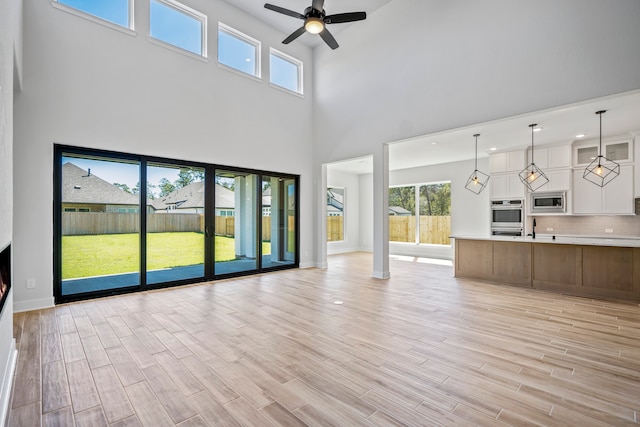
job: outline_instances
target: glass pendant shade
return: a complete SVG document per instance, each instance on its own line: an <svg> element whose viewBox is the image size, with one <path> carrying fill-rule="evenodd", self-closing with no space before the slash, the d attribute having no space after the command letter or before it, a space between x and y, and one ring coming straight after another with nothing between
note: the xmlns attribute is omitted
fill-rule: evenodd
<svg viewBox="0 0 640 427"><path fill-rule="evenodd" d="M600 134L599 155L584 169L583 178L601 187L603 187L620 174L620 165L616 162L607 158L602 155L602 114L606 112L606 110L602 110L595 113L600 116Z"/></svg>
<svg viewBox="0 0 640 427"><path fill-rule="evenodd" d="M477 138L480 134L474 134L475 140L475 169L469 177L466 183L465 188L475 193L475 194L479 194L486 186L490 178L489 175L482 172L477 169Z"/></svg>
<svg viewBox="0 0 640 427"><path fill-rule="evenodd" d="M523 170L519 174L521 182L532 192L534 192L549 182L549 179L539 167L534 164L534 128L538 124L530 124L532 138L531 141L531 163Z"/></svg>

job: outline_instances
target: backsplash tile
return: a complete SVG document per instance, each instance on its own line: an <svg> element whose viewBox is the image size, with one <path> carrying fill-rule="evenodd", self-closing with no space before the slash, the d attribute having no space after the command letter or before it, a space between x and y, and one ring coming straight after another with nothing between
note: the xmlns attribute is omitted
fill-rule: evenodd
<svg viewBox="0 0 640 427"><path fill-rule="evenodd" d="M640 215L633 216L535 216L536 220L536 233L539 234L601 236L618 237L640 238ZM527 217L527 233L530 233L532 229L533 217ZM611 229L614 231L608 233L604 230ZM553 228L553 231L547 231L547 228Z"/></svg>

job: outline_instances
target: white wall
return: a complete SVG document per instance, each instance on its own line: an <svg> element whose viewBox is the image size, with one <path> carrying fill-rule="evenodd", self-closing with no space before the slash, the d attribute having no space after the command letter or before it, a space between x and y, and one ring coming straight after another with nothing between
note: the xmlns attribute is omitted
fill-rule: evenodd
<svg viewBox="0 0 640 427"><path fill-rule="evenodd" d="M56 143L236 166L301 175L301 266L314 265L313 180L311 175L312 83L312 51L300 43L284 46L280 42L283 35L220 0L183 0L185 4L208 15L210 60L193 59L148 41L148 1L136 1L136 36L125 34L55 8L47 1L25 1L24 73L23 90L16 98L14 178L16 183L14 238L16 311L51 305L53 273L52 257L53 235L52 203L53 147ZM217 66L216 55L218 20L262 41L263 79L255 81ZM304 99L269 86L268 52L270 45L303 61L306 67ZM25 284L28 278L36 279L36 288L27 290Z"/></svg>
<svg viewBox="0 0 640 427"><path fill-rule="evenodd" d="M0 0L0 252L12 242L13 214L13 110L14 88L14 68L19 68L19 59L21 55L21 2L9 0ZM0 315L0 425L5 425L17 352L13 332L13 298L15 291L11 290ZM14 57L18 58L18 62L14 64Z"/></svg>
<svg viewBox="0 0 640 427"><path fill-rule="evenodd" d="M335 51L315 49L315 99L314 170L320 170L318 165L380 153L382 144L604 96L640 88L640 3L636 0L617 0L610 2L595 0L543 0L534 2L527 0L448 1L432 0L391 1L364 20L340 32L340 48ZM456 232L463 232L469 227L465 224L456 224Z"/></svg>

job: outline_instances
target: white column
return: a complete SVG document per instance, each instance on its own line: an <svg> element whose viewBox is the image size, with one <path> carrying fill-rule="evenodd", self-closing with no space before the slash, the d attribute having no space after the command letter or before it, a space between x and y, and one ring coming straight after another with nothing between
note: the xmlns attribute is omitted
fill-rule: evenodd
<svg viewBox="0 0 640 427"><path fill-rule="evenodd" d="M235 219L234 223L235 245L236 256L241 257L255 258L256 254L255 211L255 178L251 175L248 177L236 177L234 187L235 207L234 211Z"/></svg>
<svg viewBox="0 0 640 427"><path fill-rule="evenodd" d="M376 150L373 155L373 227L373 270L372 277L386 280L390 277L389 266L389 229L388 198L389 176L389 152L387 144L383 144L380 149Z"/></svg>
<svg viewBox="0 0 640 427"><path fill-rule="evenodd" d="M320 215L317 222L318 226L318 233L316 237L318 240L319 268L327 268L328 265L327 260L327 184L327 165L323 164L321 167L321 176L318 185L318 191L319 197L317 198L320 208L315 210Z"/></svg>
<svg viewBox="0 0 640 427"><path fill-rule="evenodd" d="M273 262L280 261L279 257L281 241L281 234L279 229L280 217L282 213L279 208L281 203L281 199L282 195L280 194L279 179L275 177L271 177L271 216L270 220L271 234L271 259Z"/></svg>

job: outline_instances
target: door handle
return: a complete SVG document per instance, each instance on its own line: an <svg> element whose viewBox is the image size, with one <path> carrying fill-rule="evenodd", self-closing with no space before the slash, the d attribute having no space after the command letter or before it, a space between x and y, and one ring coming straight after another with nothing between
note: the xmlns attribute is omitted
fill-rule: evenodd
<svg viewBox="0 0 640 427"><path fill-rule="evenodd" d="M211 237L213 234L213 227L209 225L205 227L205 236L207 237Z"/></svg>

